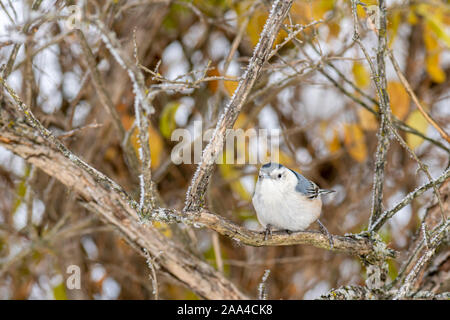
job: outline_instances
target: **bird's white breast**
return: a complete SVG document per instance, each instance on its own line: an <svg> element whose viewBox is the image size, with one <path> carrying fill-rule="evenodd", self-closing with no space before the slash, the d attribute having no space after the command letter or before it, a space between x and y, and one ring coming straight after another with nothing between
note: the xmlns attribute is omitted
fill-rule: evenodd
<svg viewBox="0 0 450 320"><path fill-rule="evenodd" d="M258 180L252 202L256 211L259 222L265 227L269 224L277 229L295 231L301 231L306 229L315 221L319 218L322 204L320 198L310 199L295 190L295 187L289 184L280 183L271 179Z"/></svg>

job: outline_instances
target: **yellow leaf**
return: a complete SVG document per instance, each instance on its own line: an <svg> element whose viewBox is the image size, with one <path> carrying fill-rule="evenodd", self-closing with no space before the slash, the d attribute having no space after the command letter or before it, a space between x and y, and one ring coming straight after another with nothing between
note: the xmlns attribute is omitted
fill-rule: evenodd
<svg viewBox="0 0 450 320"><path fill-rule="evenodd" d="M209 69L207 73L207 76L211 77L215 77L220 76L220 74L217 67L215 67L210 69ZM209 81L208 84L209 89L214 93L217 91L218 85L218 80L212 80L214 81Z"/></svg>
<svg viewBox="0 0 450 320"><path fill-rule="evenodd" d="M435 53L433 54L428 54L426 57L426 69L428 73L434 82L439 83L440 83L444 82L446 78L446 74L445 73L440 66L440 55Z"/></svg>
<svg viewBox="0 0 450 320"><path fill-rule="evenodd" d="M244 187L239 179L241 175L240 171L236 169L233 165L229 164L220 164L219 169L222 175L225 180L229 181L231 189L242 199L247 201L251 201L251 195ZM226 159L226 150L222 156Z"/></svg>
<svg viewBox="0 0 450 320"><path fill-rule="evenodd" d="M168 225L166 223L162 222L155 221L154 223L153 221L153 226L159 230L160 230L161 233L168 238L172 238L172 231Z"/></svg>
<svg viewBox="0 0 450 320"><path fill-rule="evenodd" d="M427 52L432 52L439 51L439 45L437 40L435 36L432 32L428 24L425 24L423 31L423 34L424 42Z"/></svg>
<svg viewBox="0 0 450 320"><path fill-rule="evenodd" d="M359 162L364 162L367 157L367 149L365 141L364 133L360 127L356 124L345 124L344 129L344 143L349 153L352 158Z"/></svg>
<svg viewBox="0 0 450 320"><path fill-rule="evenodd" d="M435 34L433 34L429 25L425 23L423 36L426 49L425 67L427 72L430 76L434 82L441 83L445 81L446 77L445 73L442 69L440 65L440 54L442 50L439 45L437 40Z"/></svg>
<svg viewBox="0 0 450 320"><path fill-rule="evenodd" d="M132 126L134 122L134 117L129 114L128 113L127 107L125 104L121 103L120 102L117 106L116 104L116 108L119 114L123 125L125 130L129 130Z"/></svg>
<svg viewBox="0 0 450 320"><path fill-rule="evenodd" d="M242 128L243 126L246 122L248 117L246 113L242 112L241 112L236 120L234 124L233 129Z"/></svg>
<svg viewBox="0 0 450 320"><path fill-rule="evenodd" d="M402 12L397 10L393 12L392 17L389 18L391 19L387 19L391 22L388 25L389 36L387 37L389 38L388 47L391 48L392 46L393 41L394 41L397 34L398 28L401 22L402 14Z"/></svg>
<svg viewBox="0 0 450 320"><path fill-rule="evenodd" d="M413 25L417 24L418 20L417 16L412 10L408 12L408 14L407 19L409 24Z"/></svg>
<svg viewBox="0 0 450 320"><path fill-rule="evenodd" d="M430 29L437 37L440 40L448 47L450 48L450 35L447 34L445 24L444 26L443 21L442 10L436 11L430 11L428 8L429 6L423 4L418 6L417 10L420 14L424 16L426 20L426 24Z"/></svg>
<svg viewBox="0 0 450 320"><path fill-rule="evenodd" d="M304 24L311 22L313 14L312 13L312 9L311 4L304 1L295 1L292 6L290 13L295 23Z"/></svg>
<svg viewBox="0 0 450 320"><path fill-rule="evenodd" d="M335 1L333 0L316 0L312 2L313 8L312 7L313 18L317 20L322 19L327 12L333 10Z"/></svg>
<svg viewBox="0 0 450 320"><path fill-rule="evenodd" d="M406 121L406 123L415 129L425 135L429 124L427 120L423 117L422 113L418 110L414 110L409 116ZM407 132L406 137L406 141L408 145L411 149L414 149L418 147L424 140L424 139L416 135Z"/></svg>
<svg viewBox="0 0 450 320"><path fill-rule="evenodd" d="M154 169L158 168L161 162L162 156L162 152L164 148L164 144L162 139L157 130L151 126L149 128L149 142L151 153L151 168Z"/></svg>
<svg viewBox="0 0 450 320"><path fill-rule="evenodd" d="M247 35L249 36L251 43L255 46L259 41L260 36L268 17L268 13L264 6L261 6L257 9L256 9L252 17L251 17L247 26ZM287 34L284 30L280 30L274 42L274 46L279 43L283 41Z"/></svg>
<svg viewBox="0 0 450 320"><path fill-rule="evenodd" d="M331 40L329 39L334 38L338 37L339 34L341 29L340 26L340 24L332 21L327 24L329 31L328 35L328 39L326 40Z"/></svg>
<svg viewBox="0 0 450 320"><path fill-rule="evenodd" d="M150 124L149 129L149 141L151 157L151 168L154 169L158 168L161 163L162 153L164 145L163 141L157 130L155 130ZM132 133L130 137L130 141L137 155L139 155L139 149L140 147L138 135L138 128L135 128Z"/></svg>
<svg viewBox="0 0 450 320"><path fill-rule="evenodd" d="M164 107L162 112L161 114L160 121L159 125L161 134L167 139L170 139L172 132L172 131L176 129L175 115L177 110L181 103L177 102L170 102Z"/></svg>
<svg viewBox="0 0 450 320"><path fill-rule="evenodd" d="M340 150L341 149L341 145L339 137L339 134L336 128L333 131L333 137L331 140L327 141L328 148L332 154Z"/></svg>
<svg viewBox="0 0 450 320"><path fill-rule="evenodd" d="M230 97L233 95L236 90L238 86L238 81L233 81L225 80L224 82L224 86L227 92Z"/></svg>
<svg viewBox="0 0 450 320"><path fill-rule="evenodd" d="M53 288L53 295L55 300L67 300L66 290L65 289L65 284L63 280L62 282L54 287Z"/></svg>
<svg viewBox="0 0 450 320"><path fill-rule="evenodd" d="M358 87L362 88L366 88L370 83L370 75L368 71L362 63L355 61L352 68L352 72L356 83Z"/></svg>
<svg viewBox="0 0 450 320"><path fill-rule="evenodd" d="M377 0L366 0L364 1L363 1L366 6L364 7L360 5L357 5L357 12L358 16L364 18L367 16L365 8L372 6L377 5Z"/></svg>
<svg viewBox="0 0 450 320"><path fill-rule="evenodd" d="M358 111L359 122L361 126L364 130L372 131L377 129L378 125L378 123L375 115L366 109L362 108L361 107Z"/></svg>
<svg viewBox="0 0 450 320"><path fill-rule="evenodd" d="M112 162L117 159L118 155L118 152L116 148L114 147L109 147L106 151L104 157L104 159Z"/></svg>
<svg viewBox="0 0 450 320"><path fill-rule="evenodd" d="M409 111L410 105L410 97L407 92L403 86L400 82L388 82L387 87L387 91L389 96L392 113L398 118L402 120L406 117Z"/></svg>
<svg viewBox="0 0 450 320"><path fill-rule="evenodd" d="M279 150L279 163L283 164L288 167L298 171L300 172L299 168L297 167L296 160L292 157L286 153L281 150Z"/></svg>

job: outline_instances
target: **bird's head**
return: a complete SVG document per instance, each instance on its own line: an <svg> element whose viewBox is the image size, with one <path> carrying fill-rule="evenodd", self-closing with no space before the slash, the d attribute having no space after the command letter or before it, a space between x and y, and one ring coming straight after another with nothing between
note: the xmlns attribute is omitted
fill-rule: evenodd
<svg viewBox="0 0 450 320"><path fill-rule="evenodd" d="M269 185L274 189L285 192L295 192L312 199L317 197L321 194L329 193L335 191L321 189L314 183L299 173L288 168L280 164L271 162L266 164L265 164L260 168L258 180L259 184Z"/></svg>
<svg viewBox="0 0 450 320"><path fill-rule="evenodd" d="M295 188L298 179L293 171L280 164L271 162L263 165L260 169L258 179L258 183L264 183L269 182L273 185L284 189L285 188L290 187Z"/></svg>

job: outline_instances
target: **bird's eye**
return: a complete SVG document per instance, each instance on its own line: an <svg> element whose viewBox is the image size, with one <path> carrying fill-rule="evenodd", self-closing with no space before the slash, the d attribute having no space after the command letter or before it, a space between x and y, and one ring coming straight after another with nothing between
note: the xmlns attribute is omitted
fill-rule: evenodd
<svg viewBox="0 0 450 320"><path fill-rule="evenodd" d="M278 178L281 178L282 176L282 174L278 174Z"/></svg>

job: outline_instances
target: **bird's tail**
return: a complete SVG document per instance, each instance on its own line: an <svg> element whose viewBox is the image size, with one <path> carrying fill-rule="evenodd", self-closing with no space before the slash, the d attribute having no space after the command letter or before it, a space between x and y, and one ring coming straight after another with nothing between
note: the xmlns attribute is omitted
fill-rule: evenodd
<svg viewBox="0 0 450 320"><path fill-rule="evenodd" d="M335 190L319 189L319 195L322 194L327 194L335 192Z"/></svg>

